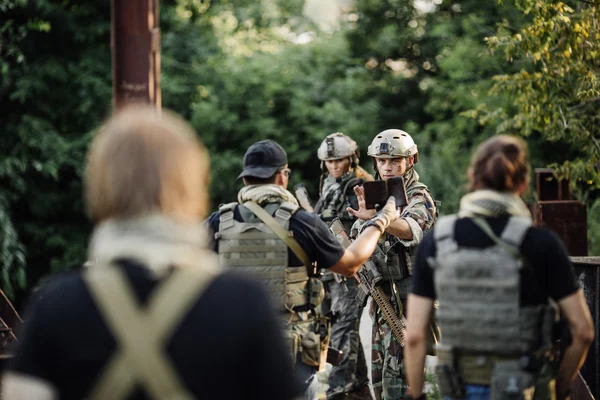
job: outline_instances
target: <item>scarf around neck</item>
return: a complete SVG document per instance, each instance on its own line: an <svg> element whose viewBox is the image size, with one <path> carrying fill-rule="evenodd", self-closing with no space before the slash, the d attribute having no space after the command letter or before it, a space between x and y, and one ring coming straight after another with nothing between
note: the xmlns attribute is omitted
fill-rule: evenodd
<svg viewBox="0 0 600 400"><path fill-rule="evenodd" d="M209 248L209 236L205 227L200 224L182 223L163 215L152 215L142 217L105 221L94 230L88 250L88 266L92 268L97 266L101 267L121 259L130 259L149 269L157 277L163 276L173 268L190 268L210 269L218 266L218 258Z"/></svg>
<svg viewBox="0 0 600 400"><path fill-rule="evenodd" d="M505 215L516 216L531 218L531 214L526 205L520 197L514 193L510 192L499 192L492 190L478 190L467 194L461 198L458 216L471 218L477 216L488 217L492 217Z"/></svg>
<svg viewBox="0 0 600 400"><path fill-rule="evenodd" d="M244 186L238 193L238 202L242 204L248 201L253 201L262 206L263 204L274 203L288 202L298 206L298 202L292 193L280 186L275 184L261 184L259 185L252 185Z"/></svg>

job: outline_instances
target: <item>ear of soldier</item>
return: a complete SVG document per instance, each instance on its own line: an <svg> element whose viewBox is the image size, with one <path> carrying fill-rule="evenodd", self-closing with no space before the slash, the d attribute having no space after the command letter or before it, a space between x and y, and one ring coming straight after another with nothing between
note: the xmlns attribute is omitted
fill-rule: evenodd
<svg viewBox="0 0 600 400"><path fill-rule="evenodd" d="M368 371L359 331L360 317L363 303L356 300L358 296L358 282L354 279L345 279L342 275L324 270L322 277L325 290L325 297L321 306L322 313L332 319L332 330L330 346L343 351L337 363L333 365L328 378L327 398L333 400L350 398L358 400L371 400ZM358 203L353 188L367 181L373 181L372 177L358 165L359 157L358 146L350 137L339 132L328 135L322 142L317 151L317 155L321 163L322 174L320 180L318 200L314 209L318 216L331 227L335 224L339 234L349 232L355 218L346 211L347 206L356 207ZM300 199L307 199L300 189L298 193ZM339 241L348 246L350 241Z"/></svg>

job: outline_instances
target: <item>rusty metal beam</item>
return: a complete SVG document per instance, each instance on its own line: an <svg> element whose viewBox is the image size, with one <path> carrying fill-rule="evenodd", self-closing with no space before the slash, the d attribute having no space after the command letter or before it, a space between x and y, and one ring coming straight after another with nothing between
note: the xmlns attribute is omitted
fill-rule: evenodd
<svg viewBox="0 0 600 400"><path fill-rule="evenodd" d="M158 0L112 0L111 19L111 39L113 74L113 107L115 111L127 104L137 102L154 104L159 110L161 105L160 76L160 38Z"/></svg>

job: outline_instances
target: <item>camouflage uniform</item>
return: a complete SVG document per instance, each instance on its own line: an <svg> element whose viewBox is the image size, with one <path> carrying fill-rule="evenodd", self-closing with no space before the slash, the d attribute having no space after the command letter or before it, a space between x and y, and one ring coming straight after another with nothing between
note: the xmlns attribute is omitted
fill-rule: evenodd
<svg viewBox="0 0 600 400"><path fill-rule="evenodd" d="M437 214L434 201L426 186L418 181L418 174L412 169L405 175L408 204L403 210L401 216L410 225L414 238L410 240L403 240L386 233L380 240L380 244L372 257L374 262L383 276L382 289L389 295L397 309L404 308L410 283L411 265L411 253L422 239L424 234L433 227ZM402 348L382 314L377 305L373 301L370 312L373 321L372 342L372 382L376 398L386 400L408 398L407 393L408 388L403 360ZM364 221L355 223L355 228L359 228ZM395 287L397 298L393 293Z"/></svg>
<svg viewBox="0 0 600 400"><path fill-rule="evenodd" d="M356 299L358 288L356 280L348 279L341 275L326 271L323 278L326 296L322 304L322 313L333 315L334 322L332 326L330 341L330 346L343 352L341 362L332 368L329 377L327 399L343 398L344 394L354 392L351 398L360 399L372 399L368 387L368 372L363 349L359 334L360 317L362 310L362 306ZM315 211L326 221L339 217L349 233L352 223L352 216L346 211L346 207L351 206L356 209L357 203L353 187L362 183L363 179L357 178L353 170L337 180L330 176L325 179L321 196L315 207ZM362 396L358 393L362 388L366 394Z"/></svg>
<svg viewBox="0 0 600 400"><path fill-rule="evenodd" d="M337 366L333 367L329 376L329 387L326 398L371 399L368 383L368 371L359 334L359 328L362 306L356 299L358 288L355 279L347 280L344 276L325 271L323 278L326 296L322 304L322 313L331 317L333 321L330 342L330 346L343 351L342 358ZM313 210L326 222L339 218L348 234L355 218L346 211L347 206L358 209L358 203L353 187L374 179L358 165L359 153L356 142L342 133L337 132L327 136L320 145L317 152L323 174L321 178L320 197ZM327 173L327 162L346 159L349 161L349 171L339 178L335 178Z"/></svg>

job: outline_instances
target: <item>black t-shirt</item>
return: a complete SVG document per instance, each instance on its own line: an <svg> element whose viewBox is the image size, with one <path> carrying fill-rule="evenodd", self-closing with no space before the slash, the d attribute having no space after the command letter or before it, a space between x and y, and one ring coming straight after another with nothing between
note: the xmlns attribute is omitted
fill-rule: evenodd
<svg viewBox="0 0 600 400"><path fill-rule="evenodd" d="M557 301L574 293L579 287L568 255L560 239L552 232L546 229L532 226L528 231L521 246L520 251L527 267L521 269L521 286L520 295L522 305L526 306L546 303L548 296ZM434 283L434 271L430 266L427 259L436 257L436 246L433 233L435 228L424 237L417 250L414 268L411 292L418 295L434 299L436 298ZM485 248L495 245L494 241L485 234L468 218L457 219L455 227L455 239L459 246L475 248ZM495 234L500 236L508 221L508 216L485 218Z"/></svg>
<svg viewBox="0 0 600 400"><path fill-rule="evenodd" d="M301 210L299 210L292 215L289 224L289 231L293 232L293 237L307 254L311 261L316 261L319 268L328 269L337 263L343 255L345 250L336 239L327 226L317 215ZM220 216L219 212L215 212L208 218L208 224L214 233L219 231L220 222L219 218ZM303 264L295 254L288 248L288 262L289 266L302 266ZM243 221L238 205L234 211L234 219L239 222ZM218 253L218 241L215 240L213 235L213 249Z"/></svg>
<svg viewBox="0 0 600 400"><path fill-rule="evenodd" d="M291 399L301 394L301 387L295 380L292 367L281 333L281 327L268 295L259 283L231 272L225 272L216 278L192 307L168 342L167 349L168 356L188 390L199 399ZM79 272L71 272L56 278L39 291L30 302L15 358L9 364L9 370L46 381L56 388L60 399L80 399L86 396L115 350L115 340L104 323ZM121 263L140 302L144 304L157 283L147 269L128 262ZM128 399L144 399L148 398L138 385Z"/></svg>

